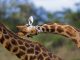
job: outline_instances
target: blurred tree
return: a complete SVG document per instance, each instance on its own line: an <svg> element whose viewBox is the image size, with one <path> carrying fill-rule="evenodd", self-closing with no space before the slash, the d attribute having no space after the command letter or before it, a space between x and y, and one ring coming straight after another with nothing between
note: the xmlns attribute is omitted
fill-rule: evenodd
<svg viewBox="0 0 80 60"><path fill-rule="evenodd" d="M78 28L80 28L80 11L73 12L72 10L68 9L66 11L65 9L64 19L67 20L68 23L73 25L77 27Z"/></svg>

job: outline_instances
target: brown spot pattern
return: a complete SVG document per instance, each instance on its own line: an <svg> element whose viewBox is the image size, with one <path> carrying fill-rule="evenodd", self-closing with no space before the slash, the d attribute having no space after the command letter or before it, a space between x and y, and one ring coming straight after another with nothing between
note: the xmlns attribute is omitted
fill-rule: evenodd
<svg viewBox="0 0 80 60"><path fill-rule="evenodd" d="M3 36L0 38L0 42L3 44L5 40Z"/></svg>
<svg viewBox="0 0 80 60"><path fill-rule="evenodd" d="M34 60L36 57L37 56L30 56L30 60Z"/></svg>
<svg viewBox="0 0 80 60"><path fill-rule="evenodd" d="M3 27L3 33L6 34L7 34L7 32Z"/></svg>
<svg viewBox="0 0 80 60"><path fill-rule="evenodd" d="M74 36L75 38L76 34L75 36L76 32L75 34L76 30L75 32L74 29L72 27L68 26L65 27L66 33L70 36Z"/></svg>
<svg viewBox="0 0 80 60"><path fill-rule="evenodd" d="M47 25L44 25L46 26L42 26L47 30L44 32L49 32L49 29Z"/></svg>
<svg viewBox="0 0 80 60"><path fill-rule="evenodd" d="M9 42L6 42L5 48L10 51L12 46L11 45Z"/></svg>
<svg viewBox="0 0 80 60"><path fill-rule="evenodd" d="M17 40L18 44L23 45L23 42L21 40Z"/></svg>
<svg viewBox="0 0 80 60"><path fill-rule="evenodd" d="M28 54L34 54L34 49L33 48L29 48L27 51Z"/></svg>
<svg viewBox="0 0 80 60"><path fill-rule="evenodd" d="M32 44L29 45L32 47L34 47L34 45Z"/></svg>
<svg viewBox="0 0 80 60"><path fill-rule="evenodd" d="M51 60L50 57L48 57L44 60Z"/></svg>
<svg viewBox="0 0 80 60"><path fill-rule="evenodd" d="M28 60L28 56L26 54L23 60Z"/></svg>
<svg viewBox="0 0 80 60"><path fill-rule="evenodd" d="M63 28L60 26L59 27L58 25L57 30L59 33L64 32Z"/></svg>
<svg viewBox="0 0 80 60"><path fill-rule="evenodd" d="M47 56L46 52L44 53L45 52L42 53L45 58Z"/></svg>
<svg viewBox="0 0 80 60"><path fill-rule="evenodd" d="M36 51L41 51L39 46L36 45L35 48Z"/></svg>
<svg viewBox="0 0 80 60"><path fill-rule="evenodd" d="M38 60L44 60L44 58L41 54L38 56Z"/></svg>
<svg viewBox="0 0 80 60"><path fill-rule="evenodd" d="M51 32L55 32L55 26L51 25L50 28L51 28Z"/></svg>
<svg viewBox="0 0 80 60"><path fill-rule="evenodd" d="M18 51L18 47L14 47L12 51L13 53L14 51L14 53Z"/></svg>
<svg viewBox="0 0 80 60"><path fill-rule="evenodd" d="M13 45L17 45L17 43L15 39L12 39L11 42Z"/></svg>
<svg viewBox="0 0 80 60"><path fill-rule="evenodd" d="M41 52L35 50L35 55L37 55Z"/></svg>
<svg viewBox="0 0 80 60"><path fill-rule="evenodd" d="M22 56L26 53L22 51L20 51L15 55L19 58L21 58L21 56Z"/></svg>
<svg viewBox="0 0 80 60"><path fill-rule="evenodd" d="M52 59L52 53L49 53L49 55Z"/></svg>
<svg viewBox="0 0 80 60"><path fill-rule="evenodd" d="M24 51L26 50L25 46L20 46L18 47Z"/></svg>
<svg viewBox="0 0 80 60"><path fill-rule="evenodd" d="M28 43L25 43L26 48L29 48L30 47Z"/></svg>
<svg viewBox="0 0 80 60"><path fill-rule="evenodd" d="M9 39L9 36L8 35L4 35L5 39Z"/></svg>

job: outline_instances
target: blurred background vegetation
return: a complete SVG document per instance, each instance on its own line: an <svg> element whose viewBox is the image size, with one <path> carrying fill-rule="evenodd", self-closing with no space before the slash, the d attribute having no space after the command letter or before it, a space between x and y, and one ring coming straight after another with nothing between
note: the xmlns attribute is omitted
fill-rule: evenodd
<svg viewBox="0 0 80 60"><path fill-rule="evenodd" d="M19 2L22 0L0 0L0 23L3 23L4 24L14 32L16 33L17 32L16 25L26 24L29 17L29 16L33 16L34 18L34 25L40 24L41 26L41 24L53 22L53 23L55 22L64 24L68 24L74 26L79 29L80 27L80 3L76 3L75 5L76 7L76 11L71 10L73 9L67 8L65 9L64 7L63 11L59 11L53 12L47 11L42 7L36 8L36 7L33 3L29 3L29 0L24 0L24 4L23 2ZM30 38L31 40L40 42L42 44L50 51L61 57L65 60L80 60L80 48L79 50L71 40L67 38L62 36L49 33L42 33L38 35L33 37L34 38ZM3 49L1 45L0 47L0 60L19 60L15 57L12 56L14 55L9 54L4 48Z"/></svg>

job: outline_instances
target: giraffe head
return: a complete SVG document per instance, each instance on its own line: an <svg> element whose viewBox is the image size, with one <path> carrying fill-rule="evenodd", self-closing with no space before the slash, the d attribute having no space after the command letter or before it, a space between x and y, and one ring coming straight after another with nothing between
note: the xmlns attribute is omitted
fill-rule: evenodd
<svg viewBox="0 0 80 60"><path fill-rule="evenodd" d="M29 37L33 35L36 35L37 33L37 29L36 31L35 26L21 25L23 26L16 26L18 29L19 30L18 35L22 36L27 35Z"/></svg>

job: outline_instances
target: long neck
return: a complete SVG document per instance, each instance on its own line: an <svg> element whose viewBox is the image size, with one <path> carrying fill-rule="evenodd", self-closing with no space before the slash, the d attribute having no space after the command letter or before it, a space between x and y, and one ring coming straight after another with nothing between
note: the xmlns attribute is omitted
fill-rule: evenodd
<svg viewBox="0 0 80 60"><path fill-rule="evenodd" d="M55 23L53 24L45 24L41 26L38 26L37 31L38 33L43 32L47 32L59 34L67 37L72 39L72 41L74 41L79 48L80 46L80 32L73 27L69 25L63 25Z"/></svg>
<svg viewBox="0 0 80 60"><path fill-rule="evenodd" d="M50 54L47 49L43 46L36 42L33 42L26 39L27 40L20 38L12 32L5 28L6 27L1 24L0 25L0 42L6 49L14 54L19 58L22 60L62 60L60 58L55 55L54 56L51 52Z"/></svg>
<svg viewBox="0 0 80 60"><path fill-rule="evenodd" d="M21 58L22 55L25 55L24 48L25 50L24 46L21 46L25 43L22 41L26 41L22 39L17 36L12 32L6 28L3 24L0 24L0 42L3 46L4 47L9 51L16 55L18 58ZM27 47L26 46L26 48L27 48ZM23 50L20 50L21 49Z"/></svg>

